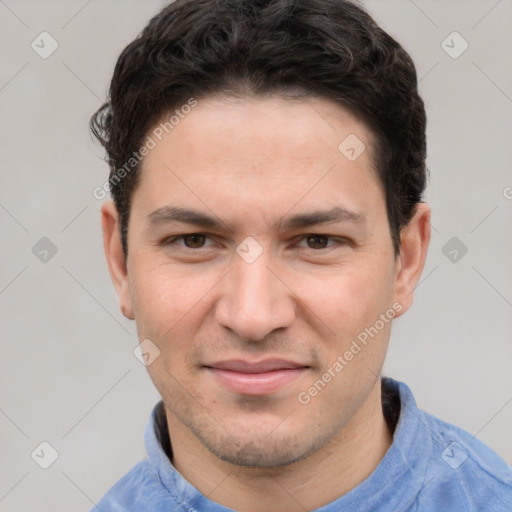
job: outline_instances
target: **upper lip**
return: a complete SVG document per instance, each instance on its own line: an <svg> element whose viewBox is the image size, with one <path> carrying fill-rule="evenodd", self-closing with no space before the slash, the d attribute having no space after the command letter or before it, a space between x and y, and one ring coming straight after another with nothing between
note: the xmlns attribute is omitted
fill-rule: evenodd
<svg viewBox="0 0 512 512"><path fill-rule="evenodd" d="M278 370L295 369L305 368L308 366L287 360L279 359L268 359L263 361L255 362L240 360L229 360L221 361L206 365L205 366L209 368L232 371L242 373L261 373Z"/></svg>

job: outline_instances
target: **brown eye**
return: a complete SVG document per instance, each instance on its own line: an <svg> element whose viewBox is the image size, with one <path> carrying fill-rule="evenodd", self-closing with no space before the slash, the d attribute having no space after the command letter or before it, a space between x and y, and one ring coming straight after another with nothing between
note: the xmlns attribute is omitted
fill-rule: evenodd
<svg viewBox="0 0 512 512"><path fill-rule="evenodd" d="M189 235L183 235L182 237L185 243L185 246L189 248L194 249L201 248L204 244L206 236L201 234L191 234Z"/></svg>
<svg viewBox="0 0 512 512"><path fill-rule="evenodd" d="M186 234L163 240L159 245L163 248L170 249L186 249L197 250L210 247L213 244L208 245L204 243L211 238L207 235L199 233L192 233L190 234Z"/></svg>
<svg viewBox="0 0 512 512"><path fill-rule="evenodd" d="M327 242L329 237L321 235L309 235L306 237L307 241L310 248L315 249L323 249L327 247Z"/></svg>

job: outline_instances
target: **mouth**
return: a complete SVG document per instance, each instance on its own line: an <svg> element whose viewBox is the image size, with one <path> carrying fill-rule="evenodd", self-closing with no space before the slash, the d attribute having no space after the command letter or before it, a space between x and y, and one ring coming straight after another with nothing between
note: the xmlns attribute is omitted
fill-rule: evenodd
<svg viewBox="0 0 512 512"><path fill-rule="evenodd" d="M266 395L276 392L302 375L311 367L290 361L277 359L272 359L256 362L236 360L221 361L204 366L222 385L231 391L239 394L250 395Z"/></svg>

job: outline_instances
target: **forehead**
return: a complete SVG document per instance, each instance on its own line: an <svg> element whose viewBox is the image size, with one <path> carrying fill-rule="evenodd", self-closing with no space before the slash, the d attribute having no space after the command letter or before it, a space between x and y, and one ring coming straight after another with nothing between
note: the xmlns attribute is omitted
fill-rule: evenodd
<svg viewBox="0 0 512 512"><path fill-rule="evenodd" d="M365 123L341 105L322 97L310 97L295 99L275 95L266 97L236 98L221 96L211 96L197 100L197 105L180 116L165 114L151 131L150 135L156 133L159 142L167 143L170 148L178 137L180 143L173 146L175 162L204 158L225 160L258 161L281 159L325 161L342 156L353 162L361 153L366 163L373 166L375 136ZM158 150L153 156L160 156ZM168 122L172 118L172 125Z"/></svg>
<svg viewBox="0 0 512 512"><path fill-rule="evenodd" d="M167 122L172 114L164 116L147 134L155 141L155 146L143 160L139 198L151 212L169 205L173 207L190 207L192 202L204 212L208 210L228 212L240 216L249 211L268 219L274 226L283 216L284 210L307 211L318 210L318 206L332 207L340 206L348 211L364 212L365 206L376 200L371 196L379 193L380 182L374 169L373 136L364 123L344 108L324 98L312 98L293 100L276 97L241 99L217 97L197 100L197 106L174 118L172 124Z"/></svg>

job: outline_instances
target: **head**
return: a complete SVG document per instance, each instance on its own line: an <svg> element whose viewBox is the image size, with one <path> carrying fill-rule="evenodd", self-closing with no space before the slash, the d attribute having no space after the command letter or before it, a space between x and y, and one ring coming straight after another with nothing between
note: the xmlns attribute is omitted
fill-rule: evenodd
<svg viewBox="0 0 512 512"><path fill-rule="evenodd" d="M170 419L185 427L218 458L246 466L280 466L305 458L326 443L357 418L378 405L378 382L389 339L392 319L408 309L425 260L429 237L429 210L421 201L426 179L425 111L417 90L416 70L408 54L360 7L351 2L330 0L286 1L176 0L150 21L138 38L124 49L115 68L108 100L91 119L92 130L107 149L112 200L103 206L104 241L108 264L124 315L136 321L140 340L148 339L161 352L147 369L164 401ZM248 365L267 370L264 377L237 378Z"/></svg>

